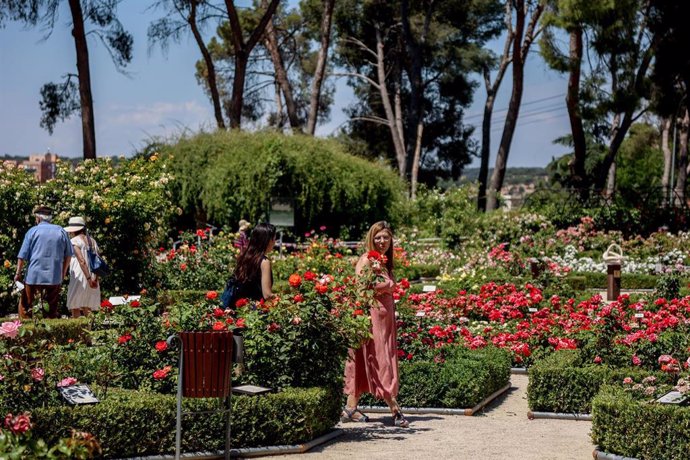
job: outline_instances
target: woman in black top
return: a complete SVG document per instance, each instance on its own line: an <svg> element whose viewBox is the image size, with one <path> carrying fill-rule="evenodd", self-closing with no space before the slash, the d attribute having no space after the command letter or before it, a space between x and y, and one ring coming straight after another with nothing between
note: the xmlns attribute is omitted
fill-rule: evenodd
<svg viewBox="0 0 690 460"><path fill-rule="evenodd" d="M238 292L234 299L268 300L274 296L272 292L273 280L271 262L266 256L273 248L275 244L276 230L275 226L265 223L257 225L251 232L248 245L242 250L238 258L234 274L239 286Z"/></svg>

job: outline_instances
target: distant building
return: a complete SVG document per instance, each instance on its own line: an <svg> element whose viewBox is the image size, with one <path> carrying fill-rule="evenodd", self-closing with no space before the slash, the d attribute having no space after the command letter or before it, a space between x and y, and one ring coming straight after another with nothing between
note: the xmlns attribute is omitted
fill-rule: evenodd
<svg viewBox="0 0 690 460"><path fill-rule="evenodd" d="M16 161L12 160L5 160L3 164L11 164L16 167L24 169L28 172L33 173L37 181L43 183L55 177L56 165L58 158L57 154L49 152L42 154L36 154L30 155L28 160L20 160Z"/></svg>

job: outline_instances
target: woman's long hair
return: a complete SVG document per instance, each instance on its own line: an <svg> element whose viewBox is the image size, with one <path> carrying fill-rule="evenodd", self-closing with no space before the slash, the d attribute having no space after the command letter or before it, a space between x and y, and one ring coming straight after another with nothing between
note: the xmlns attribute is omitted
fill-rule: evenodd
<svg viewBox="0 0 690 460"><path fill-rule="evenodd" d="M238 257L234 274L237 280L242 283L256 279L260 276L260 268L264 253L270 241L276 238L276 227L267 223L260 223L252 231L250 236L248 245L243 249Z"/></svg>
<svg viewBox="0 0 690 460"><path fill-rule="evenodd" d="M365 244L366 244L367 251L377 251L374 241L375 235L382 231L385 231L389 234L391 239L389 248L384 255L387 257L386 267L391 275L393 272L394 247L393 240L393 232L387 221L380 221L373 224L370 228L366 236Z"/></svg>

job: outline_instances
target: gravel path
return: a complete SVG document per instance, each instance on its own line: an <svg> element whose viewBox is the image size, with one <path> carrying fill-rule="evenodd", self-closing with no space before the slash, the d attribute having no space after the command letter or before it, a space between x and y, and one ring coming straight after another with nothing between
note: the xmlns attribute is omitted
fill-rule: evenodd
<svg viewBox="0 0 690 460"><path fill-rule="evenodd" d="M485 408L484 412L474 416L408 415L411 425L409 429L396 429L391 426L391 418L383 414L370 414L371 421L366 424L347 423L338 425L346 432L329 443L315 448L303 455L315 459L467 459L500 460L512 459L547 460L591 459L594 447L589 436L592 422L559 420L527 420L527 376L511 375L512 388Z"/></svg>

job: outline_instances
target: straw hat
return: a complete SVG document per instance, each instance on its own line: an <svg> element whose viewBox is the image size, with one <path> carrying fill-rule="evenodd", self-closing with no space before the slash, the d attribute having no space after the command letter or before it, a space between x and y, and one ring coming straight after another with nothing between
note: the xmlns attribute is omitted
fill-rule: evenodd
<svg viewBox="0 0 690 460"><path fill-rule="evenodd" d="M85 228L85 221L83 217L78 216L74 217L71 217L68 222L68 226L64 227L64 230L68 232L76 232L81 230Z"/></svg>
<svg viewBox="0 0 690 460"><path fill-rule="evenodd" d="M239 222L239 230L241 231L245 231L251 227L251 224L247 221L245 219L241 219Z"/></svg>

